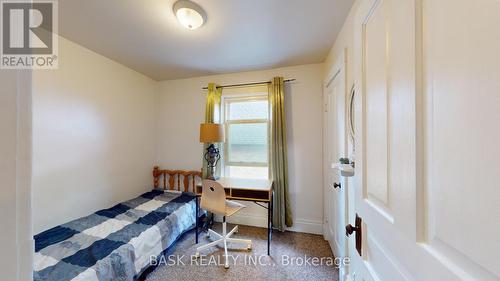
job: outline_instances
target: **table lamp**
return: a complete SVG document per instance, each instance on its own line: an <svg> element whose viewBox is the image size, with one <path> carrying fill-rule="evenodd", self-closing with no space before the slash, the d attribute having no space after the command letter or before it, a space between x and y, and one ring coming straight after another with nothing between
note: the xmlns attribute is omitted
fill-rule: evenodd
<svg viewBox="0 0 500 281"><path fill-rule="evenodd" d="M204 158L207 162L207 179L216 180L215 171L218 162L220 158L220 154L218 149L215 144L220 143L225 141L224 124L206 123L200 125L200 142L210 144L207 149Z"/></svg>

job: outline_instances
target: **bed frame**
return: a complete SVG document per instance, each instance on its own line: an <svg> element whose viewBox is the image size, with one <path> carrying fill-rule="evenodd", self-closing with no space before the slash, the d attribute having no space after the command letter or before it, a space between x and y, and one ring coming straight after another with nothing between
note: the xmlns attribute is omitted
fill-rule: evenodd
<svg viewBox="0 0 500 281"><path fill-rule="evenodd" d="M153 172L154 182L154 188L159 189L162 182L162 190L174 190L178 191L191 192L196 194L197 186L202 180L202 171L176 170L161 170L158 166L154 166ZM199 221L200 217L199 212L199 203L198 196L196 196L196 208L195 219L196 223L195 228L195 242L197 245L199 238ZM210 223L208 221L203 228L208 228Z"/></svg>
<svg viewBox="0 0 500 281"><path fill-rule="evenodd" d="M154 188L156 189L160 188L160 184L164 190L173 190L196 193L196 187L197 183L201 182L202 176L202 171L176 170L162 170L156 165L153 170L154 184Z"/></svg>

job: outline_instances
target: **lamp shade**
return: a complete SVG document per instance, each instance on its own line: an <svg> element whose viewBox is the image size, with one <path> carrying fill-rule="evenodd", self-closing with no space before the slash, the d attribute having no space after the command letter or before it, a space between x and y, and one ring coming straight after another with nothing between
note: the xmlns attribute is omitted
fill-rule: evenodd
<svg viewBox="0 0 500 281"><path fill-rule="evenodd" d="M200 125L200 142L203 143L213 143L224 142L225 140L224 125L222 124L209 123L205 123Z"/></svg>

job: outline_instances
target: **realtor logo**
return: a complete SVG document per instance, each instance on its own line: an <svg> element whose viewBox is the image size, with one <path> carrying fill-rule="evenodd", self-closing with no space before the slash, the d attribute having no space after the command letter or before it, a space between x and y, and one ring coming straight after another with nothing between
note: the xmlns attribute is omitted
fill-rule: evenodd
<svg viewBox="0 0 500 281"><path fill-rule="evenodd" d="M58 67L57 54L58 47L57 28L57 0L28 1L0 0L1 12L1 49L0 68L9 69L54 69Z"/></svg>

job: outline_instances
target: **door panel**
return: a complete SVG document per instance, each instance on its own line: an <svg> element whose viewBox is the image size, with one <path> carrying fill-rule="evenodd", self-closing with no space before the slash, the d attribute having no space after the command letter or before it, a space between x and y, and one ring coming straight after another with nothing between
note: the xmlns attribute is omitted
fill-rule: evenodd
<svg viewBox="0 0 500 281"><path fill-rule="evenodd" d="M385 9L385 2L378 4L367 19L364 25L364 36L363 41L364 49L364 63L365 96L366 102L365 127L366 148L365 146L366 158L366 164L372 168L366 170L366 197L373 202L389 209L387 166L387 148L388 144L387 133L387 104L388 100L387 85L387 37Z"/></svg>
<svg viewBox="0 0 500 281"><path fill-rule="evenodd" d="M339 161L339 158L347 156L346 111L346 105L345 54L337 61L332 70L324 90L326 103L325 124L326 129L325 150L328 156L325 162L325 193L327 200L325 203L325 216L327 219L327 238L336 257L342 258L347 256L347 251L345 231L347 212L346 192L347 184L340 175L338 171L333 168L333 165ZM342 281L347 268L342 267L340 270L340 277ZM334 188L334 184L340 184L340 187Z"/></svg>
<svg viewBox="0 0 500 281"><path fill-rule="evenodd" d="M435 251L465 264L467 269L474 267L500 278L500 241L489 237L500 237L500 181L498 175L500 168L498 163L499 155L500 132L497 127L500 116L500 68L498 27L500 23L500 1L489 0L471 1L446 1L437 4L429 1L425 12L429 15L430 23L433 28L427 30L428 52L429 56L426 66L429 71L426 96L427 123L425 127L426 140L425 163L427 170L427 200L429 209L426 227L427 240ZM453 13L446 9L450 5L454 6ZM484 164L474 165L475 159ZM483 243L471 243L471 241L483 241Z"/></svg>
<svg viewBox="0 0 500 281"><path fill-rule="evenodd" d="M341 157L346 157L346 153L347 141L346 134L345 95L345 76L344 71L341 66L340 71L334 79L330 87L332 87L333 101L331 111L334 116L334 125L333 144L335 147L332 159L330 165L330 171L333 176L334 182L340 184L340 187L335 188L333 193L334 225L334 239L338 248L338 257L346 257L346 238L345 234L346 212L346 200L345 193L346 185L338 170L333 169L333 165L338 162Z"/></svg>
<svg viewBox="0 0 500 281"><path fill-rule="evenodd" d="M354 66L357 95L356 112L356 158L354 211L363 218L363 256L351 255L350 275L358 280L437 280L500 280L500 233L500 180L497 175L500 170L500 131L497 124L500 119L500 55L500 37L497 30L500 25L500 1L494 0L462 1L450 0L364 0L358 4L355 19L355 31Z"/></svg>

